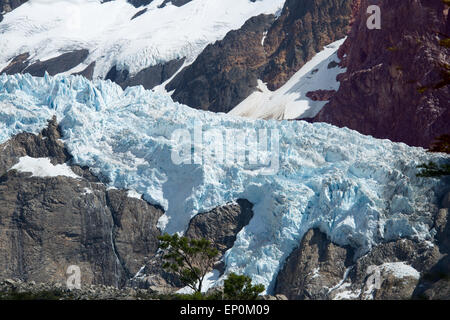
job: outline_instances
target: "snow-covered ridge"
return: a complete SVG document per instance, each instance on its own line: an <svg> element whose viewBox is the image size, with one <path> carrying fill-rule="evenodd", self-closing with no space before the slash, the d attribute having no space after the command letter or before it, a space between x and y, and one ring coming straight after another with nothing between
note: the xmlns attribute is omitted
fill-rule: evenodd
<svg viewBox="0 0 450 320"><path fill-rule="evenodd" d="M418 178L416 165L431 159L437 161L445 156L428 154L422 149L365 136L347 129L340 129L323 123L311 124L301 121L274 121L252 120L200 111L173 102L169 96L135 87L124 90L109 81L89 81L79 76L34 78L28 75L1 76L0 77L0 144L13 135L24 131L37 133L47 125L47 120L56 115L62 129L63 140L77 164L89 166L94 172L108 178L112 187L134 190L150 202L160 204L165 210L165 232L183 232L193 215L244 197L254 204L254 216L249 225L238 234L234 247L226 253L227 270L251 275L254 280L267 286L270 290L280 266L308 229L317 227L330 236L331 240L340 245L353 245L361 255L379 242L405 237L432 239L433 215L437 212L438 180ZM191 133L199 122L204 129L233 130L245 129L249 131L264 129L279 132L279 169L274 175L261 175L259 168L233 163L218 163L208 156L215 143L196 146L205 152L204 164L187 164L175 165L170 158L175 143L171 138L175 129L186 129ZM237 148L253 148L253 145L241 144Z"/></svg>
<svg viewBox="0 0 450 320"><path fill-rule="evenodd" d="M328 101L313 101L305 96L309 91L322 90L338 90L340 85L336 78L338 74L346 71L338 66L329 69L329 64L333 62L339 62L337 55L338 50L345 40L343 39L326 46L322 51L317 54L297 72L292 76L288 82L276 91L270 91L260 79L259 84L259 90L253 93L233 109L228 114L258 119L273 119L282 120L287 119L310 118L314 117L325 105Z"/></svg>
<svg viewBox="0 0 450 320"><path fill-rule="evenodd" d="M103 3L99 0L31 0L6 15L0 26L0 71L4 68L10 60L22 53L29 52L33 61L53 58L65 52L81 49L89 49L90 55L82 64L67 72L69 74L81 71L92 62L96 61L94 77L104 77L113 65L117 65L120 70L128 69L132 75L149 66L183 57L192 62L208 44L221 39L231 30L240 28L248 18L264 13L275 13L284 5L284 0L262 0L254 2L247 0L194 0L178 8L170 4L162 8L157 8L164 0L156 0L147 6L147 11L135 19L130 20L142 8L135 8L125 0L117 0Z"/></svg>

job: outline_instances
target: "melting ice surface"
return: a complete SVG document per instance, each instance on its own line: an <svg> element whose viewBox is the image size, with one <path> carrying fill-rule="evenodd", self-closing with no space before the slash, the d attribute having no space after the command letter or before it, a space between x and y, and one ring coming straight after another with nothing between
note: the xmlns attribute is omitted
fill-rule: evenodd
<svg viewBox="0 0 450 320"><path fill-rule="evenodd" d="M234 247L225 254L227 270L246 274L271 290L278 271L284 260L297 245L306 231L313 227L319 228L340 245L353 245L361 255L378 243L401 237L428 239L433 236L432 217L437 211L437 198L440 194L438 180L417 178L417 164L432 159L438 161L444 155L428 155L422 149L372 138L347 129L341 129L325 124L311 124L301 121L274 121L252 120L195 110L173 102L169 96L135 87L124 90L109 81L89 81L81 77L64 76L37 78L26 75L2 76L0 78L0 144L22 131L37 133L47 125L47 120L56 115L62 128L64 142L78 164L88 166L115 187L136 190L149 202L161 205L167 211L159 224L168 232L183 232L194 214L243 198L254 203L254 218L238 235ZM262 175L259 167L236 163L220 163L205 155L204 164L175 165L171 160L172 134L176 129L185 129L193 133L195 124L201 125L205 131L212 128L232 131L238 129L265 129L279 132L279 169L274 175ZM194 146L208 152L215 144L204 143ZM250 150L257 146L241 143L236 147Z"/></svg>

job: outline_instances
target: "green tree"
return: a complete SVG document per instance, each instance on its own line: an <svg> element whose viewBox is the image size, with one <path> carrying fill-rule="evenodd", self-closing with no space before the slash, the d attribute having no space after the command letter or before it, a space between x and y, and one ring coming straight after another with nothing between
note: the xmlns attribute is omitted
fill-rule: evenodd
<svg viewBox="0 0 450 320"><path fill-rule="evenodd" d="M209 241L205 239L189 239L186 237L180 237L176 234L172 236L168 234L159 237L160 242L159 247L164 250L163 257L163 268L167 271L177 275L182 282L187 286L191 288L196 292L201 293L203 282L207 273L212 269L218 255L219 251L213 247Z"/></svg>
<svg viewBox="0 0 450 320"><path fill-rule="evenodd" d="M224 279L224 289L223 291L225 300L255 300L265 289L263 285L252 285L252 281L250 277L243 275L238 275L232 272L225 281Z"/></svg>

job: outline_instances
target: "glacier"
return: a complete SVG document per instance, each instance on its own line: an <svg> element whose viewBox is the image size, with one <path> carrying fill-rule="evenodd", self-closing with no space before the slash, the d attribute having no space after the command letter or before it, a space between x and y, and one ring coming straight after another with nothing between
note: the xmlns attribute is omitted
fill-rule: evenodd
<svg viewBox="0 0 450 320"><path fill-rule="evenodd" d="M254 204L254 216L249 225L240 232L233 247L225 253L226 272L236 272L248 275L271 291L277 274L285 259L299 243L305 232L311 228L321 228L336 244L353 246L359 257L379 243L401 238L433 240L433 218L437 211L442 188L440 180L416 177L418 164L432 160L437 162L444 161L446 156L442 154L429 154L423 149L366 136L345 128L341 129L324 123L311 124L303 121L252 120L225 114L216 114L193 109L174 102L167 94L146 90L141 86L122 89L112 82L99 80L90 81L80 76L63 76L37 78L27 75L0 75L0 144L21 132L37 133L45 127L49 119L56 115L61 127L63 141L73 156L73 163L88 167L112 187L127 189L142 194L146 201L164 207L165 214L160 221L161 230L172 233L185 231L190 219L197 214L242 198L247 199ZM261 165L250 165L240 162L221 162L212 157L215 143L206 142L193 147L203 152L203 162L174 164L171 155L178 142L171 137L176 130L184 130L194 135L199 125L202 130L200 134L213 130L232 132L251 132L255 130L266 130L279 133L278 149L279 169L271 174L261 174ZM234 147L245 151L258 147L248 139Z"/></svg>

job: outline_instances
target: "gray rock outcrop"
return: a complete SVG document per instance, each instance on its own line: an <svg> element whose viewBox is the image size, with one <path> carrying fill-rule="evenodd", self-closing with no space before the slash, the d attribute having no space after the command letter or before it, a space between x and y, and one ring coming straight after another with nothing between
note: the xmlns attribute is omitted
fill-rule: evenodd
<svg viewBox="0 0 450 320"><path fill-rule="evenodd" d="M186 4L187 3L191 2L193 0L164 0L164 1L160 6L159 4L159 8L165 7L168 3L170 3L175 6L180 7Z"/></svg>
<svg viewBox="0 0 450 320"><path fill-rule="evenodd" d="M248 225L253 216L253 205L248 200L240 199L235 202L237 203L216 208L209 212L199 214L194 217L190 222L188 229L185 234L188 238L205 238L211 241L222 254L223 254L235 244L236 236L246 225Z"/></svg>
<svg viewBox="0 0 450 320"><path fill-rule="evenodd" d="M249 19L240 29L229 32L224 39L206 47L193 64L187 67L178 74L166 87L169 92L175 90L172 96L174 100L194 108L218 112L227 112L247 97L255 90L261 67L266 63L266 55L261 42L264 32L268 30L275 19L274 15L262 15Z"/></svg>
<svg viewBox="0 0 450 320"><path fill-rule="evenodd" d="M31 63L29 60L29 53L24 53L19 55L12 60L9 65L0 72L0 74L4 73L8 74L23 73L28 73L34 76L43 77L46 71L50 75L56 75L56 74L68 71L83 62L89 56L89 50L85 49L82 49L64 53L56 57L43 61L38 61Z"/></svg>
<svg viewBox="0 0 450 320"><path fill-rule="evenodd" d="M275 294L284 294L290 299L347 299L401 300L417 298L439 298L449 299L449 291L450 283L447 278L450 273L448 256L444 251L440 240L435 243L405 239L381 244L374 248L364 256L356 258L352 248L338 246L330 241L324 233L316 229L307 232L299 245L286 260L276 279Z"/></svg>
<svg viewBox="0 0 450 320"><path fill-rule="evenodd" d="M146 68L138 72L136 75L132 76L129 74L128 70L117 70L116 66L113 66L108 73L105 78L106 80L110 80L115 82L123 88L133 86L142 85L146 89L151 89L156 86L161 84L172 77L182 66L185 60L184 58L169 61L163 64L159 64L152 66Z"/></svg>
<svg viewBox="0 0 450 320"><path fill-rule="evenodd" d="M127 197L127 192L123 190L109 190L85 168L72 165L72 169L80 178L76 179L64 176L50 177L33 177L26 173L8 170L21 157L26 155L37 158L48 157L55 164L65 163L71 158L59 140L60 135L54 118L40 135L21 133L1 146L3 151L0 155L0 248L0 278L17 278L26 281L64 283L67 278L66 271L69 265L78 265L81 270L82 283L109 285L120 287L148 260L156 254L158 244L157 239L160 233L156 226L157 221L163 213L161 209L139 199Z"/></svg>
<svg viewBox="0 0 450 320"><path fill-rule="evenodd" d="M314 229L307 232L303 238L299 247L287 259L283 269L279 272L276 283L275 289L275 293L285 295L290 299L327 299L329 289L337 285L343 279L347 269L352 263L353 251L349 248L342 248L330 242L325 235L318 230Z"/></svg>
<svg viewBox="0 0 450 320"><path fill-rule="evenodd" d="M0 13L5 12L9 12L15 9L24 3L28 1L29 0L0 0Z"/></svg>

